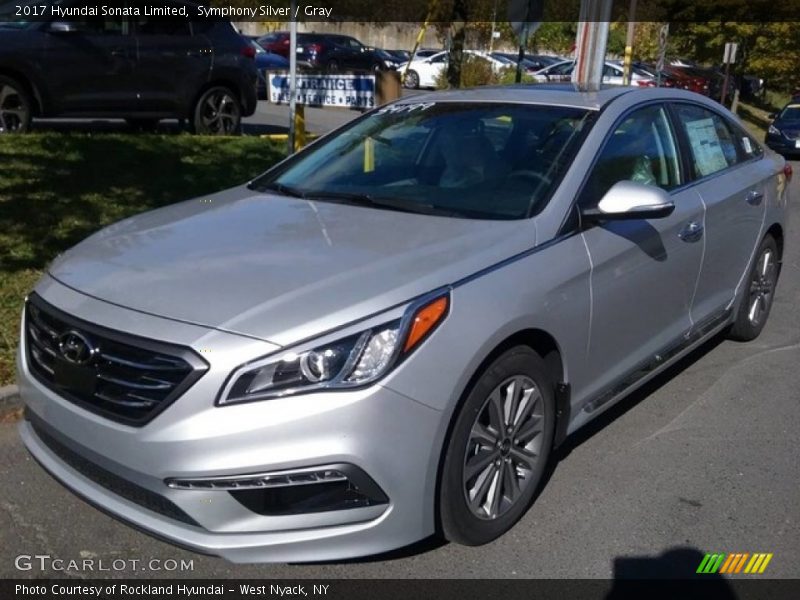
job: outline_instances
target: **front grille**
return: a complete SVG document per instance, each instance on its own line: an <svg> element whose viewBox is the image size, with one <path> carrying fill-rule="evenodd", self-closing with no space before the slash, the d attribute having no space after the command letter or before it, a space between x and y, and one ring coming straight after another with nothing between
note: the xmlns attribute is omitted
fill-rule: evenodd
<svg viewBox="0 0 800 600"><path fill-rule="evenodd" d="M199 527L198 523L176 505L166 498L106 470L67 447L45 431L38 418L29 412L27 415L36 434L43 443L66 464L98 485L119 496L144 508L174 520Z"/></svg>
<svg viewBox="0 0 800 600"><path fill-rule="evenodd" d="M32 293L26 306L26 327L25 336L29 369L38 381L68 400L110 419L137 426L147 423L190 387L207 370L207 364L190 349L110 330L72 317L50 305Z"/></svg>

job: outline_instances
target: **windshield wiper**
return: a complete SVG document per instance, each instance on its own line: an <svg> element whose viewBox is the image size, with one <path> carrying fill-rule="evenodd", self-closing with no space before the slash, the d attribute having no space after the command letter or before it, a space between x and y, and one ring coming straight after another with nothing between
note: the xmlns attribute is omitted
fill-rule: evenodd
<svg viewBox="0 0 800 600"><path fill-rule="evenodd" d="M344 192L310 191L304 196L308 199L328 199L341 201L364 206L369 206L410 213L434 215L439 216L462 217L459 213L439 208L431 204L424 204L406 200L401 198L374 196L367 194Z"/></svg>
<svg viewBox="0 0 800 600"><path fill-rule="evenodd" d="M273 182L263 186L253 186L253 189L261 192L268 191L274 191L287 196L298 198L307 199L307 193L299 189L276 182Z"/></svg>

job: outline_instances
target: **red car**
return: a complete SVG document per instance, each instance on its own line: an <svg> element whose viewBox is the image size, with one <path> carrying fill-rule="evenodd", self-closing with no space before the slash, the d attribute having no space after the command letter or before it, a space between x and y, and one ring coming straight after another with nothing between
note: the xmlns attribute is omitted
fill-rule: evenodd
<svg viewBox="0 0 800 600"><path fill-rule="evenodd" d="M269 52L280 55L286 58L289 58L290 42L290 34L286 31L276 31L257 38L256 41L259 45Z"/></svg>

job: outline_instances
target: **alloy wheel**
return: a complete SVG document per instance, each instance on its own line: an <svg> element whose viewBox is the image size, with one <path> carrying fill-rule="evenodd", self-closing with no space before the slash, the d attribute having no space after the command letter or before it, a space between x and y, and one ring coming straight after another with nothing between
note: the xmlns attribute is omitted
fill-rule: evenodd
<svg viewBox="0 0 800 600"><path fill-rule="evenodd" d="M21 92L11 85L4 83L0 83L0 134L24 131L29 120L30 116L30 108Z"/></svg>
<svg viewBox="0 0 800 600"><path fill-rule="evenodd" d="M226 135L235 133L238 126L240 117L238 105L236 100L229 92L222 90L216 90L205 98L202 106L201 119L204 131L213 134L222 135Z"/></svg>
<svg viewBox="0 0 800 600"><path fill-rule="evenodd" d="M470 433L463 465L463 489L468 507L472 513L479 518L489 520L496 519L506 513L518 500L533 481L532 475L540 458L544 427L544 402L541 392L533 380L526 376L518 375L505 380L493 390L478 413Z"/></svg>
<svg viewBox="0 0 800 600"><path fill-rule="evenodd" d="M764 248L758 259L757 266L754 271L750 286L748 318L752 326L759 326L762 320L769 310L773 297L777 276L777 264L773 250L769 248Z"/></svg>

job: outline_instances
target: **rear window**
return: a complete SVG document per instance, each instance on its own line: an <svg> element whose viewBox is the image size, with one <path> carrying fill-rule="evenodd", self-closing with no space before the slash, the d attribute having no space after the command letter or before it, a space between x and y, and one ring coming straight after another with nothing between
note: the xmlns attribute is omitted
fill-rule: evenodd
<svg viewBox="0 0 800 600"><path fill-rule="evenodd" d="M371 200L414 212L439 212L467 218L517 219L536 214L544 208L572 160L582 138L593 120L593 113L582 109L536 105L485 103L424 103L404 102L377 110L321 144L313 146L281 167L280 171L267 173L252 184L257 190L289 189L310 199L344 201L351 197Z"/></svg>

